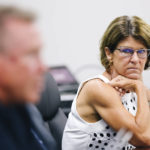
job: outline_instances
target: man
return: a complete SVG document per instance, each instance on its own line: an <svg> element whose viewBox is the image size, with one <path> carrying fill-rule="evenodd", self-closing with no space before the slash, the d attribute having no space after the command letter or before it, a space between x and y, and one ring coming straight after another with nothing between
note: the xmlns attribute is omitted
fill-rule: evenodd
<svg viewBox="0 0 150 150"><path fill-rule="evenodd" d="M39 100L41 92L43 85L43 76L45 71L45 67L42 63L40 57L40 50L42 45L40 37L38 32L33 24L34 18L32 14L25 12L17 8L12 7L0 6L0 149L3 150L55 150L55 143L52 137L41 126L41 130L47 134L46 140L45 142L42 134L34 122L35 118L30 114L32 110L29 106L30 103L35 103Z"/></svg>

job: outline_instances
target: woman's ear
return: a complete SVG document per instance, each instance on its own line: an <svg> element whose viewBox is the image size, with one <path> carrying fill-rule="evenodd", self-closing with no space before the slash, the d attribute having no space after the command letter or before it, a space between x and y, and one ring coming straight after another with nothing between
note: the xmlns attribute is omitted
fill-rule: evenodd
<svg viewBox="0 0 150 150"><path fill-rule="evenodd" d="M104 48L106 56L109 61L112 60L112 54L109 48L107 47Z"/></svg>

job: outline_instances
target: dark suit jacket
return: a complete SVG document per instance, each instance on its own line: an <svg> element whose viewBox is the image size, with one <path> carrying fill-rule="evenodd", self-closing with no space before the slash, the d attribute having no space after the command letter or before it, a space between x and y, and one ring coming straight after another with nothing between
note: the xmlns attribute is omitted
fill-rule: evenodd
<svg viewBox="0 0 150 150"><path fill-rule="evenodd" d="M44 123L40 114L34 105L29 105L25 106L21 105L5 106L1 104L0 105L0 150L57 150L56 147L55 141L52 136L51 134L44 125Z"/></svg>
<svg viewBox="0 0 150 150"><path fill-rule="evenodd" d="M34 124L34 128L35 128L38 134L41 138L45 144L48 148L48 150L57 150L56 142L52 136L51 131L46 126L40 113L34 105L28 105L28 111L30 114L31 119Z"/></svg>

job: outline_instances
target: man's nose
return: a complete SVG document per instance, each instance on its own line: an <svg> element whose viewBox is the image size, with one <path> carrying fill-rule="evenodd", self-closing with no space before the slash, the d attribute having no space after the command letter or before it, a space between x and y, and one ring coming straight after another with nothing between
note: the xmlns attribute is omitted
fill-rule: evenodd
<svg viewBox="0 0 150 150"><path fill-rule="evenodd" d="M38 66L39 70L39 71L43 73L47 71L48 69L47 64L46 66L42 60L39 60L39 68Z"/></svg>

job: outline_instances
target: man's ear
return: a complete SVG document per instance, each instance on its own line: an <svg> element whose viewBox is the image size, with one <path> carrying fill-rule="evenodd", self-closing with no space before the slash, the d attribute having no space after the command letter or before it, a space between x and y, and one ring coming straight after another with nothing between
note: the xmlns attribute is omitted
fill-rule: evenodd
<svg viewBox="0 0 150 150"><path fill-rule="evenodd" d="M109 48L107 47L104 48L104 49L108 60L112 60L112 54Z"/></svg>

